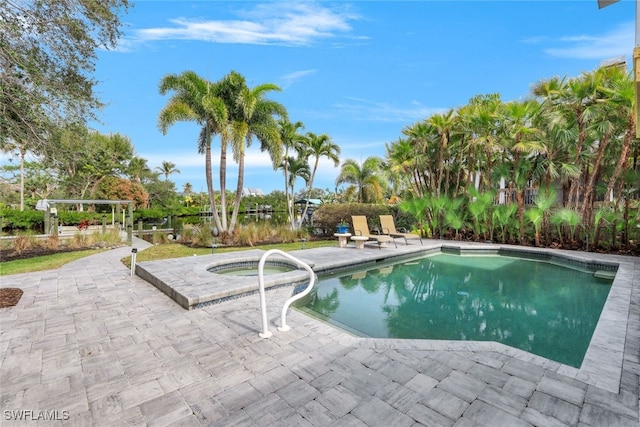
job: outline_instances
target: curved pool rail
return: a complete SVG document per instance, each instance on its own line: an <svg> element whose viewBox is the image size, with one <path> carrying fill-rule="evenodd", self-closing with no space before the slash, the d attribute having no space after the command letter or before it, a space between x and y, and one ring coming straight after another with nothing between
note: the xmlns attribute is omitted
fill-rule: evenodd
<svg viewBox="0 0 640 427"><path fill-rule="evenodd" d="M286 314L290 305L295 301L307 295L311 290L315 282L315 274L309 265L287 253L277 249L271 249L261 256L258 266L258 276L260 299L260 304L262 323L262 331L258 335L263 338L268 338L273 335L268 329L268 325L266 309L266 304L264 278L264 268L267 258L274 254L280 255L294 262L298 265L306 269L309 273L309 283L303 291L294 295L286 301L283 307L281 317L281 326L277 328L281 331L287 331L291 329L286 323Z"/></svg>

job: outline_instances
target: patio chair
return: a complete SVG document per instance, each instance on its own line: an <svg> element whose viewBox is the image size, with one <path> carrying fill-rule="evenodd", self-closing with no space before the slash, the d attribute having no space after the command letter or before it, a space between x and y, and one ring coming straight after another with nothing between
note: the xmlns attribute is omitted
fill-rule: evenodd
<svg viewBox="0 0 640 427"><path fill-rule="evenodd" d="M376 242L378 246L380 250L383 243L393 242L397 249L395 241L390 235L380 234L382 233L373 234L369 229L366 216L352 216L352 220L354 232L355 236L365 236L369 238L369 240Z"/></svg>
<svg viewBox="0 0 640 427"><path fill-rule="evenodd" d="M423 244L422 239L420 235L412 233L407 233L407 230L403 228L400 228L400 232L396 229L394 219L392 215L380 215L380 220L382 231L390 236L395 238L399 237L404 238L406 246L408 243L408 239L419 239L422 246Z"/></svg>

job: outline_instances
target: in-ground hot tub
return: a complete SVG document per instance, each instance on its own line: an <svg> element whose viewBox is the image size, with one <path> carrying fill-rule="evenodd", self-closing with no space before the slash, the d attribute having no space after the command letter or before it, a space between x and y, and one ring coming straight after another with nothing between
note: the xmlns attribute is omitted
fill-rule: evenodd
<svg viewBox="0 0 640 427"><path fill-rule="evenodd" d="M138 263L135 270L137 275L155 286L187 310L203 307L258 292L258 263L265 252L259 249L239 252L207 255ZM304 285L308 284L309 273L284 257L272 256L265 263L266 269L264 277L265 289L276 287Z"/></svg>

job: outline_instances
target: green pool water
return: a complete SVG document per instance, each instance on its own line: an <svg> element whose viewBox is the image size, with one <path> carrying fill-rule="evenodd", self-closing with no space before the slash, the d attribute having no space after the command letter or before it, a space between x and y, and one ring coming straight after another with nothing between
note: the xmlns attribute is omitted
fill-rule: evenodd
<svg viewBox="0 0 640 427"><path fill-rule="evenodd" d="M495 341L575 367L580 367L609 291L612 280L594 278L593 272L582 271L549 263L501 256L465 256L439 254L420 259L321 277L315 289L296 305L300 309L361 336L389 338Z"/></svg>

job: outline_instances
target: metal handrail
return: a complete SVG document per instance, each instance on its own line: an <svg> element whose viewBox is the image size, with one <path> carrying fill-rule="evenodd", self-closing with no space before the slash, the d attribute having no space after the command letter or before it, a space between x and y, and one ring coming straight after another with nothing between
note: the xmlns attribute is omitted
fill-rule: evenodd
<svg viewBox="0 0 640 427"><path fill-rule="evenodd" d="M287 331L291 329L286 323L286 313L291 303L307 295L311 290L315 282L315 274L309 265L287 253L277 249L271 249L261 256L258 266L258 275L260 298L262 325L262 331L258 335L263 338L268 338L273 335L268 329L265 292L264 283L264 265L268 257L274 254L278 254L293 261L298 265L305 268L309 272L310 278L309 283L303 291L293 296L286 301L283 307L281 317L281 325L278 330L283 331Z"/></svg>

